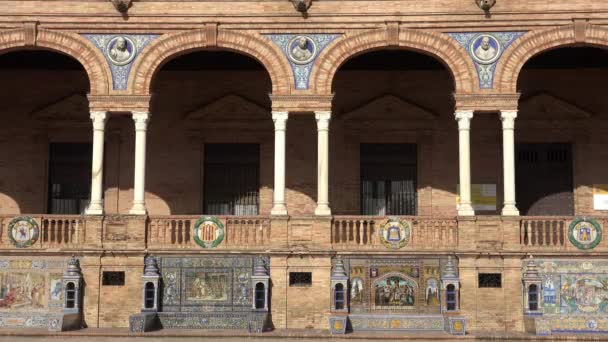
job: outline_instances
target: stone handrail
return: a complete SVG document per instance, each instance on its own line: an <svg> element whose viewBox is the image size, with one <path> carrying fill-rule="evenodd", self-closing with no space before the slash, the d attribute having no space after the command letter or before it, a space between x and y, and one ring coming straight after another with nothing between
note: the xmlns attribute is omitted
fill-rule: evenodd
<svg viewBox="0 0 608 342"><path fill-rule="evenodd" d="M201 249L194 240L193 233L196 222L201 216L150 216L147 225L147 244L149 248L156 249ZM221 244L216 247L219 249L225 248L248 249L263 248L269 246L271 235L269 218L260 216L219 216L217 217L224 225L224 238Z"/></svg>
<svg viewBox="0 0 608 342"><path fill-rule="evenodd" d="M331 229L331 237L332 247L336 249L386 249L380 240L379 233L380 226L387 221L387 217L379 216L334 216ZM410 242L403 248L404 250L419 249L423 250L427 249L454 250L458 245L458 221L454 218L411 217L405 216L399 218L410 223L411 227L411 231Z"/></svg>

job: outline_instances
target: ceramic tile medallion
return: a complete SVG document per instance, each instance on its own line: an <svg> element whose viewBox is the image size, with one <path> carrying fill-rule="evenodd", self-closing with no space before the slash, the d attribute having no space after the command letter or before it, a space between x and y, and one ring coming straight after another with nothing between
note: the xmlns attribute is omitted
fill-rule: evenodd
<svg viewBox="0 0 608 342"><path fill-rule="evenodd" d="M195 223L194 228L194 232L193 236L196 243L203 248L214 248L218 246L223 240L224 236L224 226L222 222L215 217L209 216L205 216L207 217L202 217Z"/></svg>
<svg viewBox="0 0 608 342"><path fill-rule="evenodd" d="M313 60L317 53L318 47L314 40L307 36L294 36L288 43L288 48L289 52L288 56L291 61L297 64L308 64Z"/></svg>
<svg viewBox="0 0 608 342"><path fill-rule="evenodd" d="M382 244L388 248L393 249L399 249L405 246L409 243L411 234L411 230L409 222L403 221L396 218L389 218L387 222L379 228L379 237Z"/></svg>
<svg viewBox="0 0 608 342"><path fill-rule="evenodd" d="M24 216L15 218L9 223L8 228L8 233L9 239L13 245L19 248L29 247L34 244L37 240L39 236L39 227L37 223L33 218Z"/></svg>
<svg viewBox="0 0 608 342"><path fill-rule="evenodd" d="M123 36L117 36L111 39L110 39L106 46L106 55L108 59L112 64L121 66L128 64L132 61L135 56L137 52L137 48L133 41L129 37Z"/></svg>
<svg viewBox="0 0 608 342"><path fill-rule="evenodd" d="M602 229L600 224L595 219L581 218L576 218L569 226L569 239L572 244L579 249L586 250L595 248L600 243L602 236Z"/></svg>

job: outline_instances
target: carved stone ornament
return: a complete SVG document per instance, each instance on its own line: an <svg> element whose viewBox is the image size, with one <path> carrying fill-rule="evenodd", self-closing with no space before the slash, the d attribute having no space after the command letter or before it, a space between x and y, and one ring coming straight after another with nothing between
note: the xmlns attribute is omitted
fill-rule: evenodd
<svg viewBox="0 0 608 342"><path fill-rule="evenodd" d="M488 11L495 5L496 1L497 0L476 0L477 4L482 10L487 12Z"/></svg>
<svg viewBox="0 0 608 342"><path fill-rule="evenodd" d="M124 14L128 12L128 10L131 6L131 0L110 0L114 6L119 12Z"/></svg>
<svg viewBox="0 0 608 342"><path fill-rule="evenodd" d="M312 3L312 0L290 0L297 11L301 13L306 13L310 7Z"/></svg>

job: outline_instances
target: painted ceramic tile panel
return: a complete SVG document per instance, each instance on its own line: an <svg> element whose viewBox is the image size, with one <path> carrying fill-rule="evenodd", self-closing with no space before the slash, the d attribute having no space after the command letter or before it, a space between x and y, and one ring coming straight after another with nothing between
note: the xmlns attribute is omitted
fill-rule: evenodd
<svg viewBox="0 0 608 342"><path fill-rule="evenodd" d="M37 272L0 272L0 309L19 310L41 309L46 307L46 287L44 274Z"/></svg>

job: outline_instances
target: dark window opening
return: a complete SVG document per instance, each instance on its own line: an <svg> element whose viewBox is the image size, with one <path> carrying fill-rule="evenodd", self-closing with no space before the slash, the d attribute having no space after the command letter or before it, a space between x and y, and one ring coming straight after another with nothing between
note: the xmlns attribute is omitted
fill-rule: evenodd
<svg viewBox="0 0 608 342"><path fill-rule="evenodd" d="M76 296L75 284L73 282L69 282L66 287L66 308L70 309L75 308Z"/></svg>
<svg viewBox="0 0 608 342"><path fill-rule="evenodd" d="M205 144L204 170L204 194L203 198L204 206L203 210L205 214L214 215L232 215L247 216L258 215L259 209L259 144Z"/></svg>
<svg viewBox="0 0 608 342"><path fill-rule="evenodd" d="M516 145L517 156L516 167L516 204L522 215L541 216L553 215L570 216L574 214L573 177L572 154L572 145L567 143L521 143Z"/></svg>
<svg viewBox="0 0 608 342"><path fill-rule="evenodd" d="M538 289L537 285L533 284L529 286L528 299L528 306L530 311L537 311L538 309Z"/></svg>
<svg viewBox="0 0 608 342"><path fill-rule="evenodd" d="M89 202L91 182L92 154L92 145L88 143L51 143L50 148L49 169L48 212L51 214L61 214L74 215L83 214Z"/></svg>
<svg viewBox="0 0 608 342"><path fill-rule="evenodd" d="M499 273L479 273L478 276L478 284L479 288L501 288L502 284L501 283L501 274Z"/></svg>
<svg viewBox="0 0 608 342"><path fill-rule="evenodd" d="M361 144L360 150L361 170L361 214L366 215L380 216L389 215L416 215L417 211L417 146L413 144Z"/></svg>
<svg viewBox="0 0 608 342"><path fill-rule="evenodd" d="M102 274L102 285L105 286L124 286L125 284L125 272L123 271L104 271Z"/></svg>
<svg viewBox="0 0 608 342"><path fill-rule="evenodd" d="M456 292L455 287L453 284L449 284L446 288L446 303L447 309L448 311L452 311L456 310Z"/></svg>
<svg viewBox="0 0 608 342"><path fill-rule="evenodd" d="M290 272L289 275L289 286L293 286L296 287L300 286L304 287L313 285L312 284L312 273L310 272Z"/></svg>
<svg viewBox="0 0 608 342"><path fill-rule="evenodd" d="M145 284L145 291L144 296L145 300L145 304L144 304L146 309L150 309L154 308L155 287L153 283L149 282Z"/></svg>
<svg viewBox="0 0 608 342"><path fill-rule="evenodd" d="M344 289L343 284L338 284L335 286L334 295L334 305L336 310L343 310L345 306L345 293Z"/></svg>
<svg viewBox="0 0 608 342"><path fill-rule="evenodd" d="M264 309L265 305L265 285L262 283L257 283L255 289L255 308L258 309Z"/></svg>

